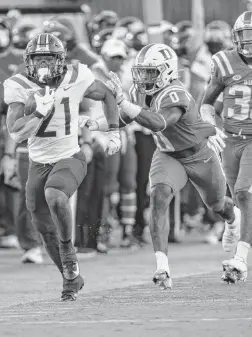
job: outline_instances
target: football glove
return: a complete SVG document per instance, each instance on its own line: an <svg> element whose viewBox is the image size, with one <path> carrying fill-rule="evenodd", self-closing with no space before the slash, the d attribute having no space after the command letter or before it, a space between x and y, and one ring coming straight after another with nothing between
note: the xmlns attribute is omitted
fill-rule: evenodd
<svg viewBox="0 0 252 337"><path fill-rule="evenodd" d="M216 127L215 126L216 134L217 135L211 136L210 136L208 140L210 147L214 146L213 147L219 152L222 152L224 149L226 145L224 140L227 138L227 137L223 131Z"/></svg>
<svg viewBox="0 0 252 337"><path fill-rule="evenodd" d="M119 78L114 72L110 71L109 76L110 76L110 80L106 82L106 84L112 92L116 99L118 106L125 98L125 97L123 93L122 86L121 82Z"/></svg>
<svg viewBox="0 0 252 337"><path fill-rule="evenodd" d="M49 86L46 86L45 88L45 92L44 96L41 96L37 93L34 94L34 98L36 102L36 112L40 117L46 119L51 112L54 104L54 100L55 94L54 90L50 90Z"/></svg>
<svg viewBox="0 0 252 337"><path fill-rule="evenodd" d="M107 131L106 134L108 137L108 142L107 147L105 151L105 153L109 156L113 155L121 149L121 142L120 133L119 129L114 129Z"/></svg>

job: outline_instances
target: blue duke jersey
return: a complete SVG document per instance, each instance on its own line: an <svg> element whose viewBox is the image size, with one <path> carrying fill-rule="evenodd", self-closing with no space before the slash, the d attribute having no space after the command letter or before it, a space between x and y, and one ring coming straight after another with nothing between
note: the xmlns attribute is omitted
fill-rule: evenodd
<svg viewBox="0 0 252 337"><path fill-rule="evenodd" d="M170 107L179 107L183 109L184 113L176 124L167 127L165 130L157 132L152 132L156 144L160 151L165 152L170 152L179 151L190 148L199 143L210 136L216 135L215 128L210 124L203 121L196 107L194 99L186 90L179 80L174 80L171 85L154 94L149 105L150 109L155 113L162 113L162 109L166 111ZM130 94L133 102L143 107L146 107L148 98L146 95L142 95L135 91L131 90Z"/></svg>
<svg viewBox="0 0 252 337"><path fill-rule="evenodd" d="M55 102L53 112L46 120L42 120L40 125L36 134L28 139L28 143L29 155L32 160L41 163L55 163L61 159L70 157L80 150L78 143L78 129L79 105L87 89L94 81L94 76L87 66L79 63L75 65L68 65L62 81L59 86L55 89ZM5 102L8 104L15 102L25 103L30 93L39 90L40 86L26 77L26 75L21 73L11 77L4 82L5 92Z"/></svg>
<svg viewBox="0 0 252 337"><path fill-rule="evenodd" d="M224 122L223 126L226 131L233 133L252 134L252 65L251 67L244 63L236 50L229 51L220 51L212 57L212 67L211 71L214 78L225 86L223 93L223 116Z"/></svg>

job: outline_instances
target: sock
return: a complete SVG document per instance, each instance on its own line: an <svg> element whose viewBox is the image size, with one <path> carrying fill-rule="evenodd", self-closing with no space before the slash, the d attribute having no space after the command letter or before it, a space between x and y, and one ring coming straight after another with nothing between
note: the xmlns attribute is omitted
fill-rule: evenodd
<svg viewBox="0 0 252 337"><path fill-rule="evenodd" d="M168 258L167 255L160 251L158 251L155 253L156 259L157 269L163 269L169 272Z"/></svg>
<svg viewBox="0 0 252 337"><path fill-rule="evenodd" d="M61 239L60 244L60 255L62 263L63 269L63 275L66 280L74 280L79 274L79 266L76 251L74 246L71 240L63 241Z"/></svg>
<svg viewBox="0 0 252 337"><path fill-rule="evenodd" d="M52 260L61 272L63 270L61 258L59 250L59 241L57 237L55 236L56 237L51 237L51 239L45 241L45 237L42 237L44 245L45 248L48 253L48 254Z"/></svg>
<svg viewBox="0 0 252 337"><path fill-rule="evenodd" d="M246 264L247 262L247 258L250 246L251 245L243 241L239 241L237 245L236 253L235 256L237 256L243 259Z"/></svg>
<svg viewBox="0 0 252 337"><path fill-rule="evenodd" d="M121 193L120 204L120 222L123 228L123 238L127 237L130 233L135 222L136 202L136 195L135 191L130 193Z"/></svg>
<svg viewBox="0 0 252 337"><path fill-rule="evenodd" d="M65 241L60 240L60 242L59 249L62 263L66 262L64 261L70 259L74 261L77 261L77 257L75 248L71 240L72 239Z"/></svg>

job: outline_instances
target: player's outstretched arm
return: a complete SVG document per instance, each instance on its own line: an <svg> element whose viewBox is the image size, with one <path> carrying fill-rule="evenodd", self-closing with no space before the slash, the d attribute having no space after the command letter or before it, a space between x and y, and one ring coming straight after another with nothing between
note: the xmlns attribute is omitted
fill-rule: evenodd
<svg viewBox="0 0 252 337"><path fill-rule="evenodd" d="M32 114L28 116L24 116L24 109L25 105L23 103L15 102L16 103L11 103L8 108L7 117L6 122L8 130L11 136L15 141L19 143L27 139L36 132L41 123L41 119Z"/></svg>
<svg viewBox="0 0 252 337"><path fill-rule="evenodd" d="M96 79L92 84L87 90L84 96L93 100L100 101L104 102L104 109L105 117L106 117L109 129L113 128L118 128L119 124L119 118L117 104L114 96L110 89L101 81Z"/></svg>
<svg viewBox="0 0 252 337"><path fill-rule="evenodd" d="M114 72L110 72L110 76L111 80L107 82L107 84L116 97L116 101L120 108L120 120L127 124L134 120L144 127L149 129L154 132L165 130L168 126L176 123L184 112L180 107L170 107L166 109L160 109L160 111L153 112L151 109L146 109L139 106L133 103L129 102L123 94L121 83L118 77Z"/></svg>

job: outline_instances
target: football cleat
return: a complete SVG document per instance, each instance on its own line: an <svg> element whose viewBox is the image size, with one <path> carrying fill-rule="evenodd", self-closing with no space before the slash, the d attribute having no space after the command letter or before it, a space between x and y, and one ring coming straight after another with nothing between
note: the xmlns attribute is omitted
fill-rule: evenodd
<svg viewBox="0 0 252 337"><path fill-rule="evenodd" d="M62 294L60 300L62 302L70 301L74 301L77 299L78 293L83 287L84 285L84 280L81 275L79 275L73 280L68 280L64 278L63 279L63 289Z"/></svg>
<svg viewBox="0 0 252 337"><path fill-rule="evenodd" d="M236 282L241 281L245 282L247 277L247 265L243 259L238 256L234 256L232 259L223 261L222 266L223 264L223 270L224 272L222 278L223 281L228 283L238 283Z"/></svg>
<svg viewBox="0 0 252 337"><path fill-rule="evenodd" d="M153 282L157 285L163 290L165 290L169 288L171 289L172 287L172 280L169 274L169 272L163 269L156 270L153 277Z"/></svg>
<svg viewBox="0 0 252 337"><path fill-rule="evenodd" d="M240 237L240 225L241 217L240 210L236 207L234 207L235 216L235 220L230 224L226 222L225 223L225 228L222 239L222 246L224 251L226 252L230 252L234 251L237 245L238 241Z"/></svg>

